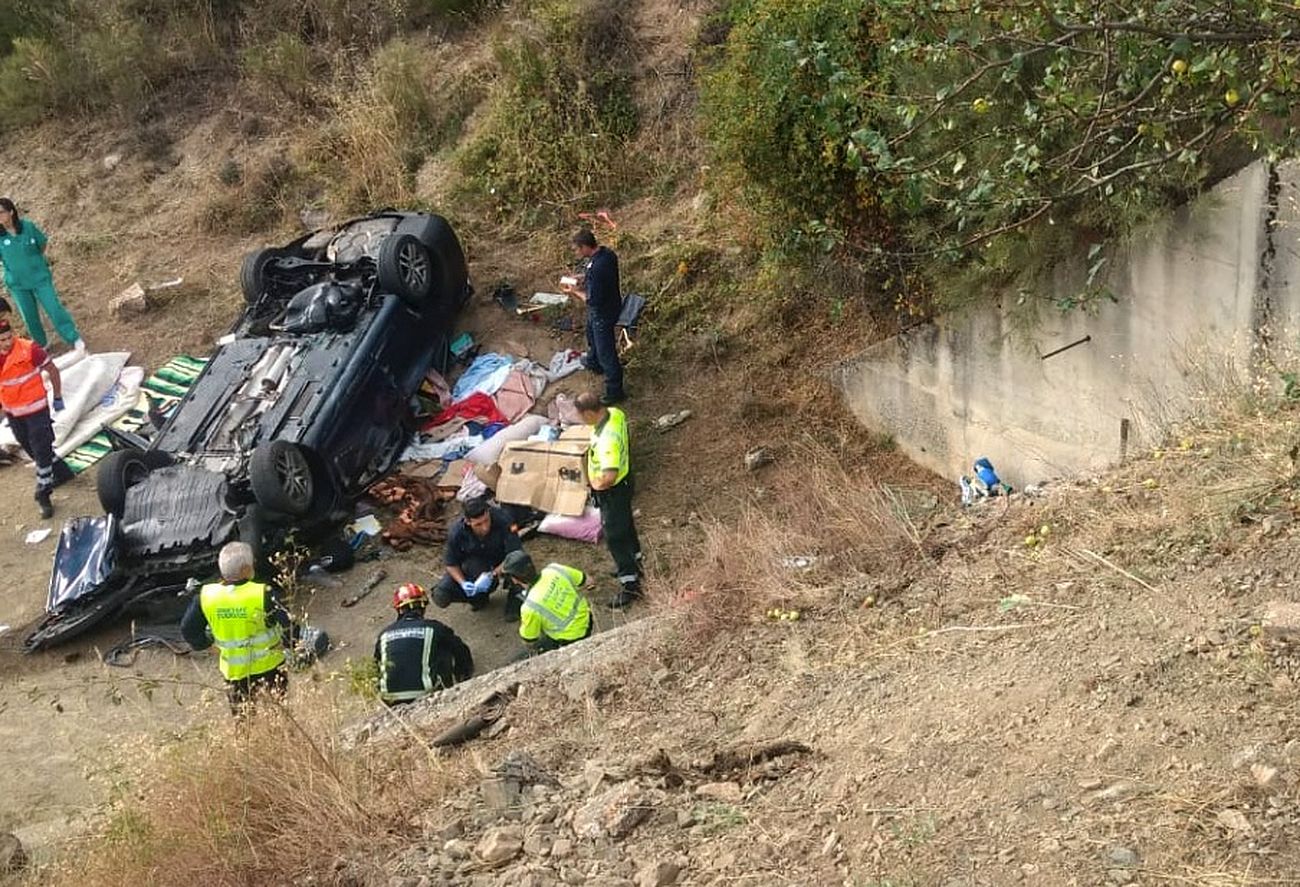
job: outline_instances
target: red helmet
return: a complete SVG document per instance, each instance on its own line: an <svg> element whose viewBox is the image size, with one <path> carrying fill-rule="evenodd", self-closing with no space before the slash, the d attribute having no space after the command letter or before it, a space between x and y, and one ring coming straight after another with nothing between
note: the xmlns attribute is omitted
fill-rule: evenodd
<svg viewBox="0 0 1300 887"><path fill-rule="evenodd" d="M425 589L417 583L404 583L398 587L394 594L393 605L395 609L400 610L407 607L420 606L427 606L428 598Z"/></svg>

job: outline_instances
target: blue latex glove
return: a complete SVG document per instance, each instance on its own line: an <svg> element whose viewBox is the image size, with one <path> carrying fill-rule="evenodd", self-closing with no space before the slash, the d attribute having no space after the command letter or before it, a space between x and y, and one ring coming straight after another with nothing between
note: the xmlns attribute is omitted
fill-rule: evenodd
<svg viewBox="0 0 1300 887"><path fill-rule="evenodd" d="M461 583L461 589L466 595L471 597L476 595L475 584L476 583L466 580Z"/></svg>
<svg viewBox="0 0 1300 887"><path fill-rule="evenodd" d="M60 397L54 397L52 403L53 409L56 413L62 411L65 407L64 400Z"/></svg>
<svg viewBox="0 0 1300 887"><path fill-rule="evenodd" d="M474 594L482 594L487 593L491 589L493 581L493 574L490 572L484 572L477 578L473 584L475 589Z"/></svg>

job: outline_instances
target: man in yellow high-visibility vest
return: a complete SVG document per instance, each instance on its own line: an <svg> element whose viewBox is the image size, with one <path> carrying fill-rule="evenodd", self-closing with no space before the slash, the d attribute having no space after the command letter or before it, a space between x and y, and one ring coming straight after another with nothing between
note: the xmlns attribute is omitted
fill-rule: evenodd
<svg viewBox="0 0 1300 887"><path fill-rule="evenodd" d="M502 565L502 574L508 583L526 590L520 612L520 637L538 652L556 649L586 638L592 633L593 622L589 603L579 590L586 580L585 574L575 568L553 563L539 571L530 557L523 550L509 553Z"/></svg>
<svg viewBox="0 0 1300 887"><path fill-rule="evenodd" d="M255 562L253 551L247 543L233 542L225 545L219 553L218 564L223 581L205 584L191 603L181 622L181 633L193 649L202 650L215 645L219 654L219 668L226 682L232 709L237 712L246 704L262 694L281 695L287 688L286 651L291 625L289 617L269 585L254 580Z"/></svg>
<svg viewBox="0 0 1300 887"><path fill-rule="evenodd" d="M627 417L621 409L607 406L592 392L586 392L576 397L575 406L582 421L592 429L592 436L586 459L587 479L600 512L603 536L615 564L620 591L608 604L613 609L625 608L642 595L641 574L642 552L635 524L632 504L633 488L633 474L630 461L630 442Z"/></svg>

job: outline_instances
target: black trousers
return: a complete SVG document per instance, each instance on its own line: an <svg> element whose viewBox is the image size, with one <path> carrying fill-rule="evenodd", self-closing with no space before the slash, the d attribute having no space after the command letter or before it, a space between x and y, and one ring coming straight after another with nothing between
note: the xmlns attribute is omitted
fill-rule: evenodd
<svg viewBox="0 0 1300 887"><path fill-rule="evenodd" d="M606 395L613 398L623 398L624 375L617 349L615 323L595 317L589 312L586 324L586 332L588 351L586 359L588 368L604 376Z"/></svg>
<svg viewBox="0 0 1300 887"><path fill-rule="evenodd" d="M619 582L626 588L638 588L641 576L641 548L634 520L632 503L633 491L632 477L630 473L623 481L606 490L595 492L595 499L600 510L602 530L609 551L615 563Z"/></svg>
<svg viewBox="0 0 1300 887"><path fill-rule="evenodd" d="M50 413L48 409L26 416L8 416L9 426L22 450L36 463L36 486L35 491L37 499L48 494L55 484L55 470L56 462L62 462L55 457L54 444L55 437Z"/></svg>
<svg viewBox="0 0 1300 887"><path fill-rule="evenodd" d="M240 715L251 705L263 698L283 699L288 690L288 674L284 666L280 666L275 669L246 678L227 682L227 695L233 714Z"/></svg>
<svg viewBox="0 0 1300 887"><path fill-rule="evenodd" d="M490 596L500 584L494 577L493 585L486 593L473 597L467 596L459 584L445 571L433 590L433 603L443 609L453 602L468 602L474 610L482 609L488 604ZM498 565L474 557L459 565L467 580L474 581L481 573L493 571Z"/></svg>
<svg viewBox="0 0 1300 887"><path fill-rule="evenodd" d="M560 640L551 638L544 634L539 638L535 645L536 652L547 652L564 647L588 638L591 636L594 626L594 619L589 620L587 632L580 638L565 640Z"/></svg>

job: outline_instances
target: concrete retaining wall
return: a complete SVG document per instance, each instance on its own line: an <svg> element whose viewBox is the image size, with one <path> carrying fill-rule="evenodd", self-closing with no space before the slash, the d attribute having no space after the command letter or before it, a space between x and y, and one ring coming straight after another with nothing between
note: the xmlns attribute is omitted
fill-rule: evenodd
<svg viewBox="0 0 1300 887"><path fill-rule="evenodd" d="M1276 378L1267 358L1276 351L1291 353L1292 330L1300 329L1300 199L1300 166L1256 163L1122 244L1108 248L1107 283L1119 302L1102 304L1095 312L1040 307L1032 332L1025 332L1024 311L993 307L942 318L876 345L835 370L836 380L851 411L870 429L892 434L900 447L919 463L954 479L978 456L989 456L1006 480L1016 485L1097 470L1159 440L1174 421L1253 380ZM1085 275L1082 262L1058 269L1036 300L1045 306L1081 290ZM1082 342L1045 360L1042 355L1075 342Z"/></svg>

